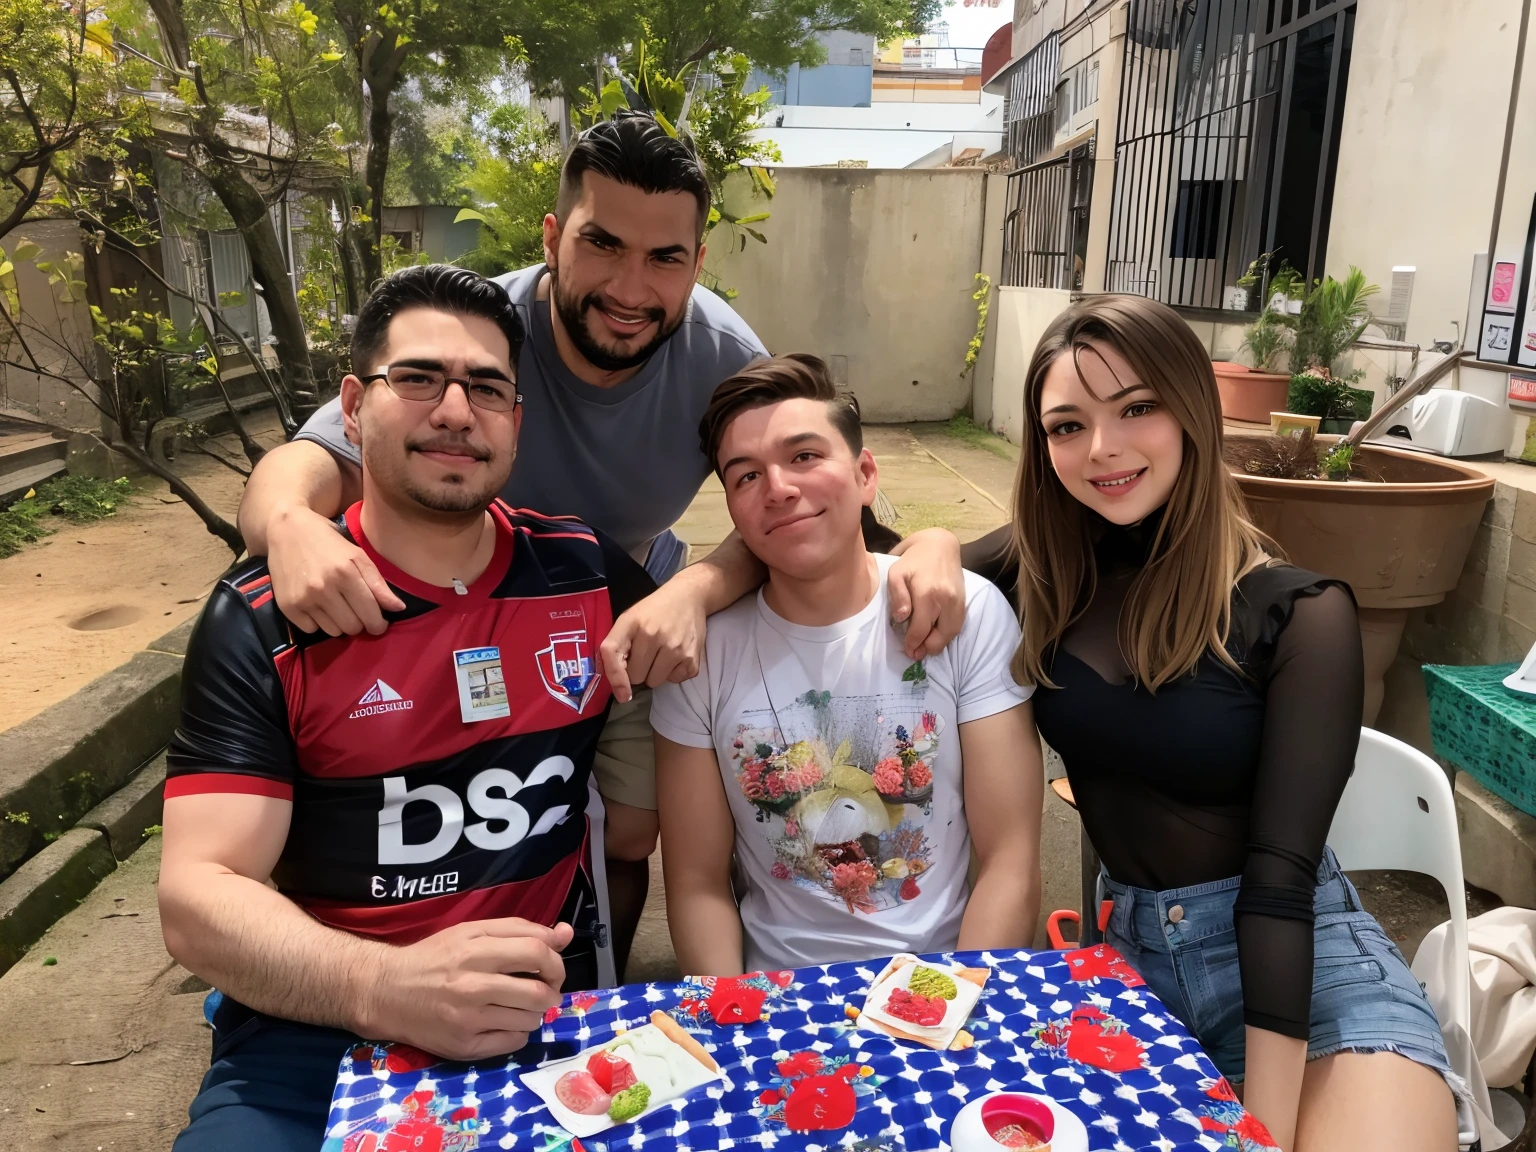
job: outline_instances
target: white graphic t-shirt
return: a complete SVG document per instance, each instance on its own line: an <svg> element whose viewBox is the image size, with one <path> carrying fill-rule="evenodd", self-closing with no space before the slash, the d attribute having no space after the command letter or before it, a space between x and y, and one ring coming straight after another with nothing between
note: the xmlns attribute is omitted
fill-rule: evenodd
<svg viewBox="0 0 1536 1152"><path fill-rule="evenodd" d="M955 947L966 903L970 842L964 811L958 726L1027 701L1032 691L1013 682L1008 666L1021 634L1006 600L987 580L966 572L967 613L963 630L941 654L914 664L903 652L901 635L890 626L886 575L895 558L877 555L880 575L875 598L855 617L824 627L796 626L772 612L760 592L709 618L704 663L695 679L655 689L651 719L655 731L678 744L715 750L736 826L735 854L747 885L741 908L747 970L778 969Z"/></svg>

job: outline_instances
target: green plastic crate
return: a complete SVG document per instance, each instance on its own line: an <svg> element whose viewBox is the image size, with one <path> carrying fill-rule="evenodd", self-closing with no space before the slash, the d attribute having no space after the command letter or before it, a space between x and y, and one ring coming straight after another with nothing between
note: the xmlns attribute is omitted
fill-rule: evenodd
<svg viewBox="0 0 1536 1152"><path fill-rule="evenodd" d="M1422 666L1429 703L1431 733L1435 753L1473 776L1488 789L1527 814L1536 816L1536 697L1507 689L1501 682L1518 667L1517 663L1491 666Z"/></svg>

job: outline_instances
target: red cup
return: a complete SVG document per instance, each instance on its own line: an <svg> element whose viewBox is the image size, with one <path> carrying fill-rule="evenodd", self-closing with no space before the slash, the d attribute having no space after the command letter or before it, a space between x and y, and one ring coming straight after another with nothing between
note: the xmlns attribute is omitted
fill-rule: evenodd
<svg viewBox="0 0 1536 1152"><path fill-rule="evenodd" d="M1017 1147L1032 1148L1039 1152L1049 1152L1050 1142L1054 1134L1054 1116L1046 1102L1027 1096L1002 1093L985 1102L981 1110L981 1118L984 1129L999 1147ZM1012 1142L1008 1138L1020 1133L1033 1139L1034 1143Z"/></svg>

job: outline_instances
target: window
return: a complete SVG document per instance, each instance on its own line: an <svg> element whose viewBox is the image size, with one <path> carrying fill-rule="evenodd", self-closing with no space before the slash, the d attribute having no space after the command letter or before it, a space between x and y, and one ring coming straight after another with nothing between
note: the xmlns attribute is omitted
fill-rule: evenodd
<svg viewBox="0 0 1536 1152"><path fill-rule="evenodd" d="M1054 126L1055 134L1059 136L1069 132L1073 110L1071 95L1071 87L1068 81L1063 81L1057 88L1055 94L1055 119Z"/></svg>
<svg viewBox="0 0 1536 1152"><path fill-rule="evenodd" d="M1004 149L1016 169L1033 163L1050 150L1055 130L1055 92L1059 76L1059 33L1051 32L1009 68L1004 103Z"/></svg>
<svg viewBox="0 0 1536 1152"><path fill-rule="evenodd" d="M1355 16L1354 4L1338 0L1131 0L1121 86L1111 213L1106 289L1149 295L1170 304L1220 308L1226 291L1260 253L1273 252L1310 279L1322 274Z"/></svg>
<svg viewBox="0 0 1536 1152"><path fill-rule="evenodd" d="M1034 164L1007 176L1002 269L1002 285L1081 289L1087 251L1088 215L1093 179L1093 144L1091 139L1063 156Z"/></svg>
<svg viewBox="0 0 1536 1152"><path fill-rule="evenodd" d="M1226 180L1182 180L1179 185L1173 221L1170 255L1176 259L1214 259L1218 254L1219 227L1222 203L1226 196Z"/></svg>
<svg viewBox="0 0 1536 1152"><path fill-rule="evenodd" d="M1074 114L1082 111L1098 101L1099 63L1096 59L1078 66L1073 72L1073 104Z"/></svg>

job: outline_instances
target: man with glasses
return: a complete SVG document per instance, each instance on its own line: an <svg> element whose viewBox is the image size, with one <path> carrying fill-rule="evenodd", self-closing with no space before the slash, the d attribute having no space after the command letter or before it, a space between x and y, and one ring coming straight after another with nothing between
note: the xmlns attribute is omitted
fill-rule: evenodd
<svg viewBox="0 0 1536 1152"><path fill-rule="evenodd" d="M654 587L636 561L578 520L512 509L497 498L512 468L522 416L515 369L524 329L503 288L469 271L439 265L404 269L381 283L360 313L340 400L347 438L361 450L362 499L341 516L342 533L367 555L399 602L382 636L334 637L295 630L277 609L264 559L238 565L216 585L187 649L181 724L170 748L159 893L165 944L177 961L225 993L214 1015L213 1059L176 1152L317 1149L341 1057L362 1038L403 1042L436 1055L467 1060L517 1050L566 986L595 987L596 902L586 815L590 769L612 697L595 657L615 618Z"/></svg>

